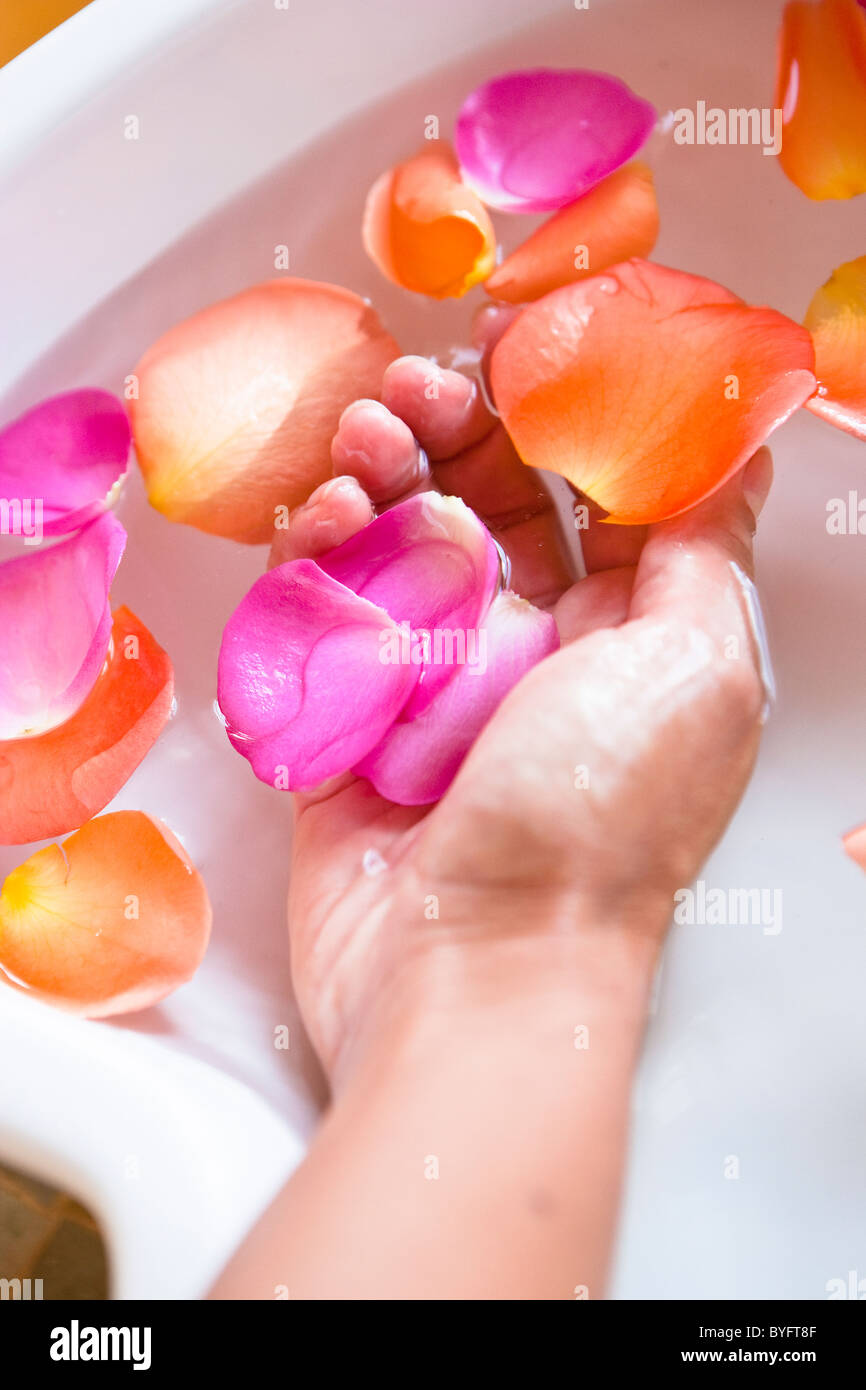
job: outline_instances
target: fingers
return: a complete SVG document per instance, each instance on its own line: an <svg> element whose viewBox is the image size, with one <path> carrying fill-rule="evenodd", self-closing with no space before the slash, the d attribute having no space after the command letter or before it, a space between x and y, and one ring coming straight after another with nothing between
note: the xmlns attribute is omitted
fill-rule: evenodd
<svg viewBox="0 0 866 1390"><path fill-rule="evenodd" d="M479 442L492 428L495 421L487 407L477 382L459 372L441 368L428 359L417 356L406 356L392 363L385 372L382 389L382 402L420 442L429 459L433 461L449 458Z"/></svg>
<svg viewBox="0 0 866 1390"><path fill-rule="evenodd" d="M512 565L511 587L522 596L538 604L554 602L574 580L574 567L552 498L537 472L523 465L503 429L498 425L480 443L457 458L436 465L435 478L443 492L460 496L484 521L506 550Z"/></svg>
<svg viewBox="0 0 866 1390"><path fill-rule="evenodd" d="M650 527L636 574L629 614L629 619L649 619L677 625L681 631L701 632L716 650L718 677L727 676L730 689L736 688L745 715L753 706L765 712L773 693L772 675L759 601L753 581L753 539L757 516L772 482L772 461L769 451L762 447L745 468L703 503L684 515Z"/></svg>
<svg viewBox="0 0 866 1390"><path fill-rule="evenodd" d="M556 604L553 611L562 645L575 640L600 629L620 626L628 617L635 570L634 565L618 568L610 568L591 575L571 586Z"/></svg>
<svg viewBox="0 0 866 1390"><path fill-rule="evenodd" d="M412 429L385 405L377 401L363 399L353 403L343 412L330 450L335 474L354 477L375 503L390 503L430 485L428 463Z"/></svg>
<svg viewBox="0 0 866 1390"><path fill-rule="evenodd" d="M314 491L306 503L291 514L287 528L276 531L268 562L268 568L299 558L312 558L325 553L346 541L373 518L374 513L370 498L357 480L351 477L337 477L323 484Z"/></svg>
<svg viewBox="0 0 866 1390"><path fill-rule="evenodd" d="M484 521L506 549L512 564L512 587L523 596L543 605L556 600L575 578L572 560L551 497L537 473L523 465L501 426L495 424L476 382L458 372L442 369L422 357L404 357L388 367L383 386L383 404L400 417L390 428L391 448L400 459L408 455L408 435L413 435L423 455L433 461L433 481L444 493L461 497ZM362 445L355 440L359 416L345 412L337 440L349 429L354 429L350 450L335 442L335 455L342 467L357 474L357 457L377 460L366 467L361 479L372 495L372 470L383 471L369 437L375 421L370 411L359 423L368 431ZM406 476L390 466L377 485L381 499L398 475L403 482ZM486 327L487 342L505 327L501 315Z"/></svg>
<svg viewBox="0 0 866 1390"><path fill-rule="evenodd" d="M748 464L710 497L687 513L650 527L637 571L631 614L635 618L647 613L673 612L701 621L710 616L718 588L727 589L732 562L751 578L753 571L753 542L757 512L772 482L772 460L768 449L762 447Z"/></svg>
<svg viewBox="0 0 866 1390"><path fill-rule="evenodd" d="M647 528L643 526L626 526L606 523L603 519L604 513L581 494L575 499L574 512L584 563L587 574L637 564L646 538Z"/></svg>

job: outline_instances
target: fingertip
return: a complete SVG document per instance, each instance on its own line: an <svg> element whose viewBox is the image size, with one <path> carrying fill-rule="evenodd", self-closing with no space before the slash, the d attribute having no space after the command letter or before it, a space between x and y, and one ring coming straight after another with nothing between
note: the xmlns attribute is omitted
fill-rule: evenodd
<svg viewBox="0 0 866 1390"><path fill-rule="evenodd" d="M772 453L766 445L762 445L747 463L740 476L742 489L746 504L749 508L756 523L766 501L773 481L774 471Z"/></svg>
<svg viewBox="0 0 866 1390"><path fill-rule="evenodd" d="M356 478L342 475L318 486L305 503L290 515L288 527L277 531L270 552L268 569L294 559L317 557L342 544L373 519L374 511L370 498Z"/></svg>
<svg viewBox="0 0 866 1390"><path fill-rule="evenodd" d="M375 502L392 501L418 484L426 472L426 463L411 429L382 402L364 399L354 403L344 410L331 446L332 465L336 475L347 475L357 480Z"/></svg>
<svg viewBox="0 0 866 1390"><path fill-rule="evenodd" d="M383 380L382 397L388 408L406 424L430 459L436 461L450 458L477 443L490 431L494 422L476 381L459 371L441 367L427 358L408 356L397 360L388 367Z"/></svg>
<svg viewBox="0 0 866 1390"><path fill-rule="evenodd" d="M522 310L519 306L495 303L481 305L474 315L471 327L471 342L481 352L483 357L487 358L506 330Z"/></svg>

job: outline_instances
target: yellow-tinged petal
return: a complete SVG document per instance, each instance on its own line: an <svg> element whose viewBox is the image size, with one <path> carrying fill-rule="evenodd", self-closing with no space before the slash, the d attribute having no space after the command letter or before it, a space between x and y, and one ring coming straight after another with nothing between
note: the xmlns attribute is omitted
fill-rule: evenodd
<svg viewBox="0 0 866 1390"><path fill-rule="evenodd" d="M152 505L172 520L184 522L207 532L250 543L272 541L278 508L296 508L331 474L330 445L343 409L358 397L378 397L384 371L400 351L368 303L340 286L292 278L262 283L207 308L169 330L148 350L135 370L140 394L129 403L135 447Z"/></svg>
<svg viewBox="0 0 866 1390"><path fill-rule="evenodd" d="M204 883L176 838L165 825L138 811L124 811L93 819L64 842L38 851L6 877L0 897L0 978L48 1002L90 1017L102 1017L149 1007L190 978L202 960L210 933L211 911Z"/></svg>
<svg viewBox="0 0 866 1390"><path fill-rule="evenodd" d="M437 299L458 297L490 274L495 262L496 241L489 215L477 195L461 182L458 164L450 148L436 142L417 155L383 174L370 189L365 207L362 230L365 249L385 276L402 287Z"/></svg>
<svg viewBox="0 0 866 1390"><path fill-rule="evenodd" d="M811 301L804 320L805 325L811 332L815 346L818 392L806 403L809 409L832 424L866 441L866 256L862 256L837 268Z"/></svg>

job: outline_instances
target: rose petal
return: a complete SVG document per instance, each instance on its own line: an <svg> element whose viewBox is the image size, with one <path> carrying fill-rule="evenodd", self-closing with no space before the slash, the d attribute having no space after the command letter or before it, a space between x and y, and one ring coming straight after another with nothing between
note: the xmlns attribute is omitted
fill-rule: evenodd
<svg viewBox="0 0 866 1390"><path fill-rule="evenodd" d="M839 266L810 302L804 322L811 332L815 346L818 392L807 401L807 408L830 423L866 441L866 255Z"/></svg>
<svg viewBox="0 0 866 1390"><path fill-rule="evenodd" d="M130 444L130 427L122 404L110 393L95 389L83 389L58 395L43 401L0 431L0 499L41 505L42 533L53 536L77 529L106 509L113 489L127 469Z"/></svg>
<svg viewBox="0 0 866 1390"><path fill-rule="evenodd" d="M218 696L231 744L248 759L259 779L284 790L305 790L347 770L377 743L405 704L419 676L418 666L386 664L382 658L383 642L396 627L385 611L352 593L309 560L298 560L276 567L261 577L242 601L225 628L219 657Z"/></svg>
<svg viewBox="0 0 866 1390"><path fill-rule="evenodd" d="M28 553L0 564L0 740L45 732L69 718L81 704L94 683L105 660L111 631L111 613L107 595L126 543L126 531L111 513L105 513L76 535L53 546Z"/></svg>
<svg viewBox="0 0 866 1390"><path fill-rule="evenodd" d="M492 354L492 382L495 399L509 433L524 463L559 473L608 512L611 522L636 524L658 521L687 509L718 488L815 389L813 347L807 331L772 309L750 307L711 281L644 261L629 261L607 273L558 290L525 309L509 327Z"/></svg>
<svg viewBox="0 0 866 1390"><path fill-rule="evenodd" d="M594 71L541 69L508 73L477 88L466 100L456 121L455 144L464 177L486 203L501 210L535 212L556 210L575 200L633 156L649 136L655 120L655 109L614 76Z"/></svg>
<svg viewBox="0 0 866 1390"><path fill-rule="evenodd" d="M446 145L435 144L381 176L369 192L365 208L362 231L365 249L386 277L404 288L436 298L459 297L489 274L495 263L496 239L489 215L476 195L461 180L456 158Z"/></svg>
<svg viewBox="0 0 866 1390"><path fill-rule="evenodd" d="M204 884L179 842L164 824L138 811L123 811L92 820L63 843L40 850L8 875L0 895L0 968L7 973L9 983L74 1012L97 1018L149 1007L191 977L202 960L210 934L211 910Z"/></svg>
<svg viewBox="0 0 866 1390"><path fill-rule="evenodd" d="M394 622L415 632L437 629L470 630L479 625L499 586L501 573L499 553L488 530L462 500L425 491L388 510L345 543L317 560L328 575L388 613ZM421 680L410 698L404 717L411 718L424 710L453 673L449 668L424 666Z"/></svg>
<svg viewBox="0 0 866 1390"><path fill-rule="evenodd" d="M421 805L437 800L446 792L471 746L511 688L531 667L560 646L554 619L508 591L497 596L474 642L467 633L464 652L475 659L455 668L455 674L428 709L413 721L396 723L380 744L355 767L355 773L368 779L379 794L401 805Z"/></svg>
<svg viewBox="0 0 866 1390"><path fill-rule="evenodd" d="M251 543L272 540L277 508L294 508L331 475L330 444L343 408L359 397L378 397L384 370L400 351L370 306L349 291L332 285L288 278L259 285L208 308L170 330L151 347L138 366L139 398L129 402L135 445L151 503L172 520L185 522L208 532Z"/></svg>
<svg viewBox="0 0 866 1390"><path fill-rule="evenodd" d="M611 174L590 191L542 225L504 261L485 282L485 289L494 298L516 304L534 300L561 286L585 278L630 257L644 257L650 254L658 235L659 215L652 174L647 166L637 161Z"/></svg>
<svg viewBox="0 0 866 1390"><path fill-rule="evenodd" d="M170 715L173 697L173 674L170 659L139 620L125 607L114 613L109 662L79 710L61 726L37 737L0 742L0 844L19 844L69 833L102 810L118 793L154 743Z"/></svg>
<svg viewBox="0 0 866 1390"><path fill-rule="evenodd" d="M782 137L778 160L788 177L811 199L845 199L866 191L866 17L854 0L819 0L815 3L796 0L784 9L781 29L775 107L783 112Z"/></svg>
<svg viewBox="0 0 866 1390"><path fill-rule="evenodd" d="M842 837L843 849L847 856L862 869L866 870L866 823L847 833Z"/></svg>

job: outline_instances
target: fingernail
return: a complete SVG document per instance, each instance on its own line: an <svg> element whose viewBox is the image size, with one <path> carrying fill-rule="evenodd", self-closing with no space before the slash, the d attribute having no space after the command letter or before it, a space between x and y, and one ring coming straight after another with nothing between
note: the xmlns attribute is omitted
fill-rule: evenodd
<svg viewBox="0 0 866 1390"><path fill-rule="evenodd" d="M744 498L756 521L760 514L766 501L773 479L773 465L770 450L765 446L761 446L745 467L742 474L741 482Z"/></svg>
<svg viewBox="0 0 866 1390"><path fill-rule="evenodd" d="M766 628L759 596L754 582L736 562L731 561L730 565L743 596L746 618L755 644L758 668L764 691L764 699L759 722L765 724L776 702L776 685Z"/></svg>

